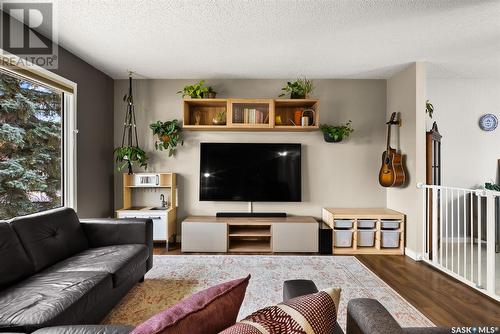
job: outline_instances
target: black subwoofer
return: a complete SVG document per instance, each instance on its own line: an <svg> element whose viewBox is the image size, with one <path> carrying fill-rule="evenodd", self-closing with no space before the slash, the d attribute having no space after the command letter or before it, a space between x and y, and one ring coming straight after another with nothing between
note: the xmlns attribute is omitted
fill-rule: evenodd
<svg viewBox="0 0 500 334"><path fill-rule="evenodd" d="M333 252L333 233L332 228L323 222L320 222L319 233L319 253L322 254L332 254Z"/></svg>

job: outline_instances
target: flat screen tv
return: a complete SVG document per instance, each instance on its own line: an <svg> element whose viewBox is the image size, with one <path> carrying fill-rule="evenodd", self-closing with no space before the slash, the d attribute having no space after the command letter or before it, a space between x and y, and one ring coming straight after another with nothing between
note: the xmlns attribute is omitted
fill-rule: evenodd
<svg viewBox="0 0 500 334"><path fill-rule="evenodd" d="M301 202L301 144L233 143L201 143L200 172L200 201L237 201L260 202Z"/></svg>

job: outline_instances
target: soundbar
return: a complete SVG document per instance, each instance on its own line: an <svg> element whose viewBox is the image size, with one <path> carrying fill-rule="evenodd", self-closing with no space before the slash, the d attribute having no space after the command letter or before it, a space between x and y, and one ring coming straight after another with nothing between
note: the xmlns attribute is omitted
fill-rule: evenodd
<svg viewBox="0 0 500 334"><path fill-rule="evenodd" d="M272 218L276 217L283 218L288 216L285 212L252 212L254 213L248 212L217 212L215 217L235 217L233 218L240 217L246 218L251 217L263 217Z"/></svg>

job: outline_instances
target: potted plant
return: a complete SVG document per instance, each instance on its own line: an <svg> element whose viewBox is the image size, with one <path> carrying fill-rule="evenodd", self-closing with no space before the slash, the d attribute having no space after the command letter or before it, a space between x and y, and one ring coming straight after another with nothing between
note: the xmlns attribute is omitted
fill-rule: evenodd
<svg viewBox="0 0 500 334"><path fill-rule="evenodd" d="M203 98L207 98L212 99L216 98L216 95L217 93L210 85L207 89L207 91L203 93Z"/></svg>
<svg viewBox="0 0 500 334"><path fill-rule="evenodd" d="M308 98L314 89L313 81L308 79L304 77L305 78L299 78L295 81L291 82L287 82L286 86L282 88L283 93L278 96L282 97L286 95L289 94L291 99L301 99Z"/></svg>
<svg viewBox="0 0 500 334"><path fill-rule="evenodd" d="M426 112L429 116L431 118L433 117L434 107L432 103L431 104L429 100L426 100Z"/></svg>
<svg viewBox="0 0 500 334"><path fill-rule="evenodd" d="M340 142L344 139L349 137L354 130L351 126L351 119L345 124L336 126L325 124L321 125L320 128L323 133L325 142Z"/></svg>
<svg viewBox="0 0 500 334"><path fill-rule="evenodd" d="M176 148L179 143L183 146L182 133L182 129L178 120L174 119L175 120L169 121L164 122L158 121L149 125L153 132L153 135L157 135L158 139L155 142L155 149L158 150L163 151L164 149L169 151L168 157L173 155Z"/></svg>
<svg viewBox="0 0 500 334"><path fill-rule="evenodd" d="M208 92L208 87L204 87L205 81L203 80L199 81L199 82L192 85L188 85L183 88L183 90L177 92L177 94L182 94L183 98L187 96L193 98L202 98L204 94Z"/></svg>
<svg viewBox="0 0 500 334"><path fill-rule="evenodd" d="M119 165L118 164L117 170L121 172L126 166L128 169L128 174L133 174L132 167L134 163L138 163L140 167L147 168L147 162L148 158L144 150L137 146L122 146L115 149L114 152L116 155L116 161Z"/></svg>
<svg viewBox="0 0 500 334"><path fill-rule="evenodd" d="M215 116L212 120L212 124L215 125L225 125L226 123L226 113L223 111L219 111L221 112L217 112Z"/></svg>

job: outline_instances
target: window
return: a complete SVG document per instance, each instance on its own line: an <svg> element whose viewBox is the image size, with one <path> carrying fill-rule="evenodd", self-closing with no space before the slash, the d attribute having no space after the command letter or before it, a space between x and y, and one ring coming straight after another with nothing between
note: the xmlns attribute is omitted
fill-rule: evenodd
<svg viewBox="0 0 500 334"><path fill-rule="evenodd" d="M0 220L65 206L74 206L75 193L74 170L74 110L73 95L64 91L31 78L2 70L0 74Z"/></svg>

